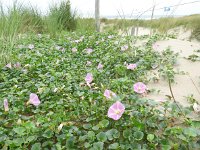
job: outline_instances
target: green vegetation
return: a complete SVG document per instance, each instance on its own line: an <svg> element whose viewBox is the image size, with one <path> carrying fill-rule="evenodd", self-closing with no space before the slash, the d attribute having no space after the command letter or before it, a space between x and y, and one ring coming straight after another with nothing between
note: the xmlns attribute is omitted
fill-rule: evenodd
<svg viewBox="0 0 200 150"><path fill-rule="evenodd" d="M1 58L0 66L2 62L3 63L10 61L10 55L18 39L22 34L33 33L37 34L38 33L46 33L52 35L60 34L62 32L77 30L76 29L77 24L76 19L76 13L71 11L70 4L69 0L66 2L62 2L61 4L57 5L50 6L50 11L47 16L42 16L42 15L37 9L33 7L23 6L23 5L16 2L14 3L12 7L7 10L3 9L2 5L0 8L0 60Z"/></svg>
<svg viewBox="0 0 200 150"><path fill-rule="evenodd" d="M117 19L113 19L109 20L104 18L101 21L107 25L112 24L108 30L112 30L112 29L116 30L123 29L121 30L125 30L129 27L135 26L152 28L157 30L163 33L165 33L169 30L181 26L187 29L193 30L192 31L192 37L190 38L195 38L199 40L200 40L200 15L189 15L191 16L187 16L176 18L163 18L151 20L135 20Z"/></svg>
<svg viewBox="0 0 200 150"><path fill-rule="evenodd" d="M183 108L173 101L166 101L156 102L144 96L152 91L145 89L142 94L139 88L137 92L133 86L138 82L142 82L148 86L149 77L147 73L157 67L161 75L172 81L174 73L173 68L176 59L176 55L168 49L162 53L156 52L152 49L152 45L158 40L166 39L161 35L157 35L150 37L139 37L147 40L146 44L140 47L133 47L126 42L130 40L130 36L122 38L115 34L110 34L96 33L80 35L75 33L68 34L60 34L60 36L55 38L44 34L40 35L34 35L28 34L17 42L12 54L12 63L6 67L0 68L0 106L5 106L0 108L0 149L11 149L9 150L24 149L38 150L55 149L62 150L69 149L87 149L92 150L115 149L121 150L136 149L162 149L166 150L175 149L199 149L200 145L199 141L200 137L200 122L191 119L187 116L194 111L190 108ZM118 120L114 120L108 117L108 111L110 106L118 100L125 106L125 111ZM40 101L39 103L37 99L28 98L31 93L36 93ZM114 92L110 98L105 93L106 89ZM126 66L133 63L137 66L131 70ZM85 80L89 72L92 76L92 78ZM3 101L7 98L8 104ZM99 64L104 65L98 69ZM120 112L117 109L116 115Z"/></svg>

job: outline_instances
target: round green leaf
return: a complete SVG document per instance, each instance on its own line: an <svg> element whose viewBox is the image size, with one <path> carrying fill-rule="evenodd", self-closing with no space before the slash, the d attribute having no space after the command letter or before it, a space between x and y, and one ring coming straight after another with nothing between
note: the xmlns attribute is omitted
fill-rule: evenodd
<svg viewBox="0 0 200 150"><path fill-rule="evenodd" d="M119 144L118 143L114 143L110 145L109 144L109 149L118 149L119 148Z"/></svg>
<svg viewBox="0 0 200 150"><path fill-rule="evenodd" d="M103 142L107 141L107 137L106 134L107 133L101 132L96 135L98 136L96 136L99 141Z"/></svg>
<svg viewBox="0 0 200 150"><path fill-rule="evenodd" d="M142 139L144 135L144 133L140 131L136 131L134 134L135 139L138 140L142 140Z"/></svg>

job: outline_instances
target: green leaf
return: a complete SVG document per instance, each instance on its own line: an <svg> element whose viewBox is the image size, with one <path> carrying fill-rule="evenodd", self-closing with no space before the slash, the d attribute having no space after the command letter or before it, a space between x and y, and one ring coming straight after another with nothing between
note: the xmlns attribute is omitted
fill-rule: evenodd
<svg viewBox="0 0 200 150"><path fill-rule="evenodd" d="M123 136L124 138L128 138L132 135L132 131L129 129L127 129L123 131Z"/></svg>
<svg viewBox="0 0 200 150"><path fill-rule="evenodd" d="M154 138L154 134L148 134L147 136L147 140L150 142L152 142Z"/></svg>
<svg viewBox="0 0 200 150"><path fill-rule="evenodd" d="M196 137L197 135L197 130L193 128L185 128L183 131L184 134L192 137Z"/></svg>
<svg viewBox="0 0 200 150"><path fill-rule="evenodd" d="M93 126L90 124L84 124L83 127L85 129L89 129Z"/></svg>
<svg viewBox="0 0 200 150"><path fill-rule="evenodd" d="M21 136L26 134L24 132L27 130L23 127L18 127L13 129L15 133L16 133Z"/></svg>
<svg viewBox="0 0 200 150"><path fill-rule="evenodd" d="M53 136L53 132L52 131L48 129L48 130L45 131L42 136L46 138L51 138Z"/></svg>
<svg viewBox="0 0 200 150"><path fill-rule="evenodd" d="M34 141L36 138L36 136L30 136L26 139L25 143L28 143Z"/></svg>
<svg viewBox="0 0 200 150"><path fill-rule="evenodd" d="M102 142L95 142L97 143L93 143L93 146L94 150L103 150L104 143Z"/></svg>
<svg viewBox="0 0 200 150"><path fill-rule="evenodd" d="M31 150L41 150L41 144L39 143L34 143L36 144L32 145Z"/></svg>
<svg viewBox="0 0 200 150"><path fill-rule="evenodd" d="M138 140L142 140L142 139L144 135L144 133L140 131L136 131L134 134L135 139Z"/></svg>
<svg viewBox="0 0 200 150"><path fill-rule="evenodd" d="M101 121L100 120L99 125L102 129L103 128L107 127L109 125L109 121L105 119Z"/></svg>
<svg viewBox="0 0 200 150"><path fill-rule="evenodd" d="M34 128L36 128L34 123L32 122L26 122L24 125L25 128L29 130L30 130Z"/></svg>
<svg viewBox="0 0 200 150"><path fill-rule="evenodd" d="M95 139L95 133L92 131L88 131L88 135L87 133L89 139L92 141Z"/></svg>
<svg viewBox="0 0 200 150"><path fill-rule="evenodd" d="M93 125L92 130L96 131L100 129L99 128L98 126L94 126Z"/></svg>
<svg viewBox="0 0 200 150"><path fill-rule="evenodd" d="M107 137L105 133L103 132L101 132L96 135L98 136L96 136L99 141L103 142L107 141Z"/></svg>
<svg viewBox="0 0 200 150"><path fill-rule="evenodd" d="M109 144L109 149L118 149L119 148L119 144L118 143L114 143L110 145Z"/></svg>
<svg viewBox="0 0 200 150"><path fill-rule="evenodd" d="M87 148L89 148L91 146L90 143L86 142L85 144L84 142L84 147Z"/></svg>
<svg viewBox="0 0 200 150"><path fill-rule="evenodd" d="M109 129L106 133L108 140L113 140L115 138L119 138L120 134L118 131L119 130L113 129L110 130Z"/></svg>

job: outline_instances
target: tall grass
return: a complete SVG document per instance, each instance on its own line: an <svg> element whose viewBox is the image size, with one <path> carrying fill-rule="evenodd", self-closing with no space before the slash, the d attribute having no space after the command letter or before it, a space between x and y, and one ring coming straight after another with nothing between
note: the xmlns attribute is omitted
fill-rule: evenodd
<svg viewBox="0 0 200 150"><path fill-rule="evenodd" d="M69 0L66 2L62 1L59 5L55 4L51 6L50 7L50 12L47 17L46 15L45 21L47 26L47 32L50 33L56 34L57 32L66 31L74 31L76 28L77 23L76 18L76 11L72 12L71 9L70 1Z"/></svg>
<svg viewBox="0 0 200 150"><path fill-rule="evenodd" d="M20 34L27 33L45 33L49 34L54 35L63 31L73 31L76 29L77 25L76 13L72 12L70 2L69 0L64 2L64 1L59 4L55 4L49 7L49 13L45 16L44 16L40 13L38 9L29 6L25 6L21 4L16 1L14 2L12 7L8 8L6 11L0 3L0 65L6 63L11 60L10 57L15 44L18 39L18 35Z"/></svg>
<svg viewBox="0 0 200 150"><path fill-rule="evenodd" d="M200 15L189 15L191 16L187 16L176 18L171 17L165 18L155 19L151 21L152 20L141 20L135 19L131 20L123 19L119 19L105 20L107 19L102 20L105 24L110 25L108 24L113 24L113 29L125 29L129 27L135 26L146 27L156 29L161 32L164 33L165 33L170 29L182 26L183 27L187 29L192 30L192 36L190 37L200 40Z"/></svg>

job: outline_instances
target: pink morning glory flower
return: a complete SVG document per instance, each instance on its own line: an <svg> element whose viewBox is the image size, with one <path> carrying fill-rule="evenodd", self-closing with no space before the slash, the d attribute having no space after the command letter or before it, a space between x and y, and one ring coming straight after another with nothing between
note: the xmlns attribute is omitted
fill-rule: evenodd
<svg viewBox="0 0 200 150"><path fill-rule="evenodd" d="M124 112L125 110L125 106L120 102L118 101L115 103L109 108L108 112L107 116L108 114L108 117L113 119L114 120L119 120Z"/></svg>
<svg viewBox="0 0 200 150"><path fill-rule="evenodd" d="M89 48L86 49L87 54L91 54L93 51L93 49Z"/></svg>
<svg viewBox="0 0 200 150"><path fill-rule="evenodd" d="M12 64L10 63L8 63L5 67L12 69L10 68L12 68Z"/></svg>
<svg viewBox="0 0 200 150"><path fill-rule="evenodd" d="M73 53L77 52L77 48L73 47L75 48L72 48L72 52L75 52Z"/></svg>
<svg viewBox="0 0 200 150"><path fill-rule="evenodd" d="M155 43L153 45L153 49L156 50L159 48L159 44Z"/></svg>
<svg viewBox="0 0 200 150"><path fill-rule="evenodd" d="M116 97L116 94L110 90L106 89L104 92L104 96L108 99L111 99L112 97Z"/></svg>
<svg viewBox="0 0 200 150"><path fill-rule="evenodd" d="M121 51L124 51L128 49L128 45L125 45L121 47Z"/></svg>
<svg viewBox="0 0 200 150"><path fill-rule="evenodd" d="M137 93L141 94L145 93L147 88L145 84L141 82L137 82L139 83L135 83L133 87L134 87L134 91Z"/></svg>
<svg viewBox="0 0 200 150"><path fill-rule="evenodd" d="M100 62L97 67L97 69L100 69L98 70L103 69L103 66Z"/></svg>
<svg viewBox="0 0 200 150"><path fill-rule="evenodd" d="M87 84L87 85L91 85L90 84L93 80L93 75L91 73L87 73L86 78L85 76L85 80Z"/></svg>
<svg viewBox="0 0 200 150"><path fill-rule="evenodd" d="M30 96L29 103L35 106L37 106L41 103L37 95L33 93L31 93Z"/></svg>
<svg viewBox="0 0 200 150"><path fill-rule="evenodd" d="M8 100L6 99L4 99L4 109L6 112L9 111Z"/></svg>
<svg viewBox="0 0 200 150"><path fill-rule="evenodd" d="M91 61L87 61L86 66L89 66L93 63Z"/></svg>
<svg viewBox="0 0 200 150"><path fill-rule="evenodd" d="M29 44L28 47L30 50L34 49L34 45L33 44Z"/></svg>
<svg viewBox="0 0 200 150"><path fill-rule="evenodd" d="M138 66L135 64L129 64L128 66L127 64L127 69L133 70Z"/></svg>
<svg viewBox="0 0 200 150"><path fill-rule="evenodd" d="M109 35L108 38L111 39L113 38L113 35Z"/></svg>
<svg viewBox="0 0 200 150"><path fill-rule="evenodd" d="M21 66L21 65L18 61L15 65L14 63L14 67L16 68L20 68Z"/></svg>

